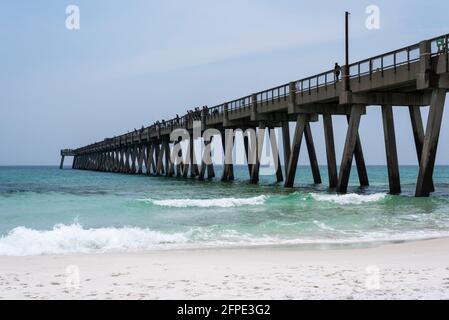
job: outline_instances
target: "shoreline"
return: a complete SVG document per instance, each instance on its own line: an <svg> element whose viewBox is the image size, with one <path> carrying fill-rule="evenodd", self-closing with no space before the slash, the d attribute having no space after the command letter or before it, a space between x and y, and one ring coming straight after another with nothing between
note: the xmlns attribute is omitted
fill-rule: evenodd
<svg viewBox="0 0 449 320"><path fill-rule="evenodd" d="M449 238L386 244L361 248L338 248L323 250L308 250L290 246L276 247L163 250L127 253L76 254L12 257L0 256L0 299L293 299L449 299Z"/></svg>

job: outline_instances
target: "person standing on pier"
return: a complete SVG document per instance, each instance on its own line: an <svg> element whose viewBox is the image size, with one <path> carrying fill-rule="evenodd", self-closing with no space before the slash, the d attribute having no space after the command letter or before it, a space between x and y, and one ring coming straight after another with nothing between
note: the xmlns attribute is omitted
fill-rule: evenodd
<svg viewBox="0 0 449 320"><path fill-rule="evenodd" d="M335 77L335 81L338 82L340 77L341 69L341 68L338 63L335 63L334 72Z"/></svg>

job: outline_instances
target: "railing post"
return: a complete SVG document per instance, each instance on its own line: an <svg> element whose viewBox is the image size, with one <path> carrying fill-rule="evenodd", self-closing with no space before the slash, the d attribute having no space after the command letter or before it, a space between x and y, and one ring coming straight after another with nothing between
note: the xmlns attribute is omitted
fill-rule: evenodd
<svg viewBox="0 0 449 320"><path fill-rule="evenodd" d="M384 56L381 56L381 74L383 78L384 75Z"/></svg>
<svg viewBox="0 0 449 320"><path fill-rule="evenodd" d="M420 55L419 72L417 76L417 90L425 89L430 87L430 82L431 60L431 42L427 40L420 42L419 47L420 51Z"/></svg>
<svg viewBox="0 0 449 320"><path fill-rule="evenodd" d="M223 110L223 126L226 127L228 126L229 120L229 108L228 103L224 103Z"/></svg>
<svg viewBox="0 0 449 320"><path fill-rule="evenodd" d="M342 75L343 87L343 91L347 92L350 91L350 69L349 65L347 65L342 68Z"/></svg>
<svg viewBox="0 0 449 320"><path fill-rule="evenodd" d="M446 73L449 72L449 46L448 48L449 44L449 39L448 35L445 35L445 47L446 63Z"/></svg>
<svg viewBox="0 0 449 320"><path fill-rule="evenodd" d="M358 63L358 80L359 84L361 80L361 70L360 63Z"/></svg>
<svg viewBox="0 0 449 320"><path fill-rule="evenodd" d="M407 66L409 72L410 69L410 50L411 49L407 48Z"/></svg>
<svg viewBox="0 0 449 320"><path fill-rule="evenodd" d="M252 94L251 97L250 117L251 121L256 121L257 117L257 94Z"/></svg>
<svg viewBox="0 0 449 320"><path fill-rule="evenodd" d="M396 67L397 61L397 54L395 51L394 56L394 70L395 74L397 70L397 65Z"/></svg>
<svg viewBox="0 0 449 320"><path fill-rule="evenodd" d="M291 114L295 112L296 100L296 82L290 82L289 85L289 94L288 109L288 113Z"/></svg>

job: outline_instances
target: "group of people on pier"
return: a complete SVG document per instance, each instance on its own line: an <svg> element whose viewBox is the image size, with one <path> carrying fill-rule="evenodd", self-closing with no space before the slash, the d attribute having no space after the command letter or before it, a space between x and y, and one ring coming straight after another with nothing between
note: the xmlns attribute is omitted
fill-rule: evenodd
<svg viewBox="0 0 449 320"><path fill-rule="evenodd" d="M187 119L188 121L193 120L201 120L201 116L207 116L209 113L209 109L207 105L206 105L202 107L203 108L197 107L193 110L188 110L187 113Z"/></svg>

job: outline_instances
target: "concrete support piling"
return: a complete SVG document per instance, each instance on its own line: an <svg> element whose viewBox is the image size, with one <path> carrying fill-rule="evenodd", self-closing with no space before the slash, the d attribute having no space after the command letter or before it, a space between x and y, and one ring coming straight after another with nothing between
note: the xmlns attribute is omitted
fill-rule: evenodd
<svg viewBox="0 0 449 320"><path fill-rule="evenodd" d="M355 148L354 149L354 154L359 180L360 186L365 187L365 186L369 186L369 180L365 163L363 151L360 137L358 131L357 131ZM350 116L347 117L348 125L350 121Z"/></svg>
<svg viewBox="0 0 449 320"><path fill-rule="evenodd" d="M255 159L255 163L252 165L251 176L250 182L253 184L257 184L259 181L260 162L265 136L266 126L265 122L260 122L259 124L259 128L256 134L255 144L252 148L252 152L254 152Z"/></svg>
<svg viewBox="0 0 449 320"><path fill-rule="evenodd" d="M432 93L430 106L423 146L420 162L419 172L415 196L417 197L428 197L432 191L432 181L439 138L446 95L446 89L434 89Z"/></svg>
<svg viewBox="0 0 449 320"><path fill-rule="evenodd" d="M333 127L332 116L331 114L323 114L323 120L325 143L326 147L327 163L329 182L329 188L333 189L337 187L338 181L338 177L336 159L335 148Z"/></svg>
<svg viewBox="0 0 449 320"><path fill-rule="evenodd" d="M322 182L317 158L314 144L312 132L310 127L310 123L307 123L305 127L304 133L304 137L306 142L307 149L308 151L310 164L315 185L316 184L321 184Z"/></svg>
<svg viewBox="0 0 449 320"><path fill-rule="evenodd" d="M290 157L291 150L290 133L289 122L287 121L283 121L282 124L282 137L283 141L284 161L284 166L285 174L287 175L288 164Z"/></svg>
<svg viewBox="0 0 449 320"><path fill-rule="evenodd" d="M418 161L418 165L420 164L422 152L424 141L424 130L422 118L420 108L420 106L409 106L409 112L411 120L412 129L414 138ZM433 192L435 191L433 180L432 177L429 185L430 191Z"/></svg>
<svg viewBox="0 0 449 320"><path fill-rule="evenodd" d="M362 114L364 110L364 106L358 105L353 105L351 111L349 119L349 124L346 136L345 144L340 168L339 178L337 186L337 191L341 193L346 193L347 191L349 180L352 163L357 144L360 145L360 143L358 131Z"/></svg>
<svg viewBox="0 0 449 320"><path fill-rule="evenodd" d="M294 184L295 178L298 162L301 145L302 140L307 122L307 115L298 115L292 145L290 156L288 164L286 177L284 185L287 188L292 188Z"/></svg>
<svg viewBox="0 0 449 320"><path fill-rule="evenodd" d="M282 167L280 159L279 151L277 143L277 139L275 129L274 127L269 127L268 130L273 161L276 175L277 182L281 182L284 180L282 171Z"/></svg>
<svg viewBox="0 0 449 320"><path fill-rule="evenodd" d="M386 152L388 174L390 190L390 194L400 194L401 190L399 168L397 152L395 132L394 124L393 111L393 107L390 105L382 105L382 115L384 131L384 136Z"/></svg>

